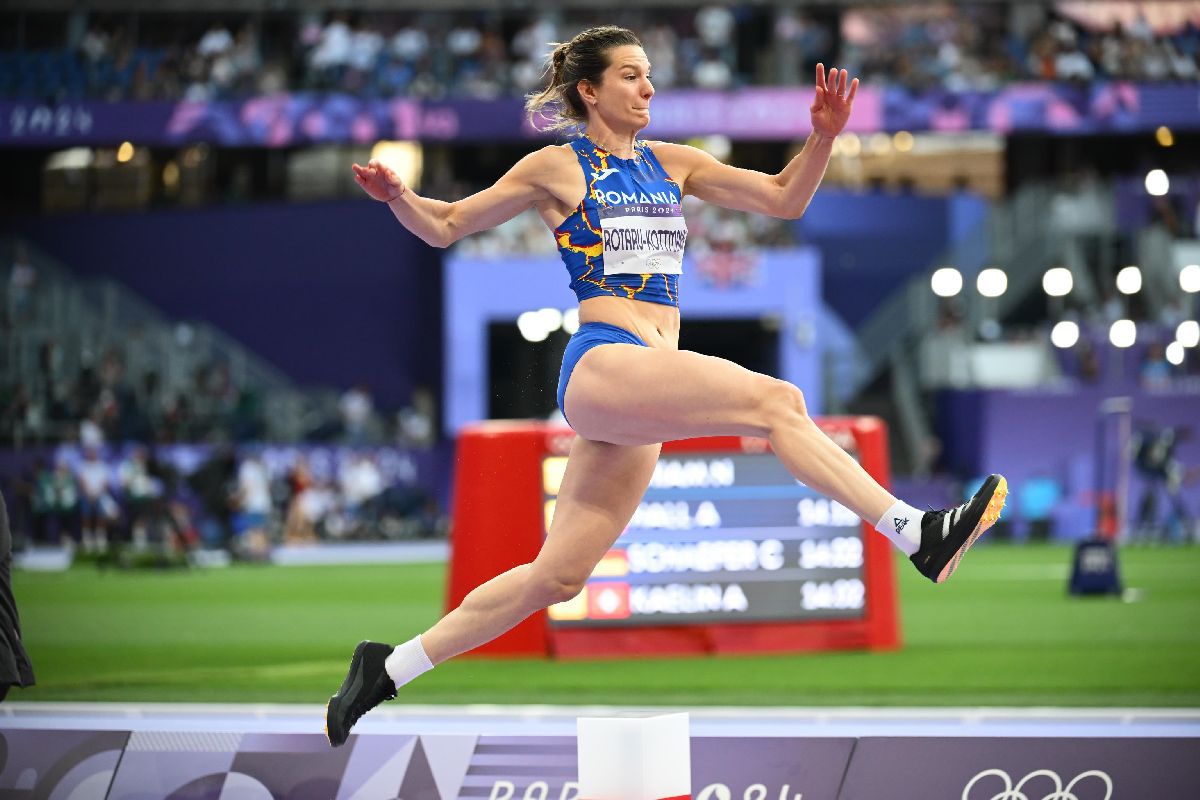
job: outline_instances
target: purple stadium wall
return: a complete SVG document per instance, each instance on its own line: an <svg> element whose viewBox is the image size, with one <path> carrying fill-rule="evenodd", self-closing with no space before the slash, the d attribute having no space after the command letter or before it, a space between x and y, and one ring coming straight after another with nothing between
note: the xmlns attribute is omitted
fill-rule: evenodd
<svg viewBox="0 0 1200 800"><path fill-rule="evenodd" d="M384 207L361 200L305 204L233 206L213 209L77 215L9 220L2 231L26 237L83 276L107 276L129 287L175 319L208 321L274 364L302 385L325 385L344 388L359 382L369 383L381 407L405 404L414 385L440 386L441 274L439 253L405 231Z"/></svg>

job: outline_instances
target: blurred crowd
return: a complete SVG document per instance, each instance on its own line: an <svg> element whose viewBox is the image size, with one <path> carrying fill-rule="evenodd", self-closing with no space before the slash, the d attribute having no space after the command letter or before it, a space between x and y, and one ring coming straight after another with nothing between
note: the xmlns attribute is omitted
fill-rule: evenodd
<svg viewBox="0 0 1200 800"><path fill-rule="evenodd" d="M190 370L143 326L129 325L114 342L99 346L67 327L55 327L46 320L68 313L51 305L56 286L43 278L24 244L18 241L0 287L0 348L7 349L30 337L37 348L31 367L0 372L0 446L76 443L85 448L101 448L108 444L135 442L145 444L250 442L271 439L265 392L249 380L237 381L228 361L219 356L196 360ZM416 387L404 408L378 409L369 385L361 382L335 395L305 394L303 429L297 432L305 441L367 445L393 443L405 447L428 448L437 441L435 395L426 387ZM190 325L178 324L170 334L171 344L185 348L193 333ZM2 352L4 362L11 367L17 360L12 352Z"/></svg>
<svg viewBox="0 0 1200 800"><path fill-rule="evenodd" d="M215 447L159 448L136 445L122 448L63 447L51 457L37 457L4 488L10 500L13 529L18 542L101 555L113 551L182 555L199 548L225 549L247 559L266 559L272 544L301 545L324 540L405 539L444 535L444 524L435 499L416 485L416 464L395 450L354 448L249 448Z"/></svg>
<svg viewBox="0 0 1200 800"><path fill-rule="evenodd" d="M1082 82L1113 80L1154 81L1193 81L1198 77L1197 55L1200 50L1200 5L1188 2L1176 4L1178 13L1150 20L1132 4L1125 4L1126 14L1113 14L1101 7L1119 4L1056 3L1041 8L1028 4L1012 8L1005 4L964 4L948 8L941 4L917 4L905 9L878 8L849 10L842 18L842 41L836 64L852 67L865 81L877 85L899 85L916 90L939 88L954 91L993 90L1008 82L1035 80Z"/></svg>
<svg viewBox="0 0 1200 800"><path fill-rule="evenodd" d="M64 367L64 348L57 340L47 339L39 349L38 372L34 378L0 386L0 442L11 443L18 436L25 444L77 441L86 446L101 446L108 442L135 441L150 443L165 443L185 441L252 440L259 438L264 428L258 396L252 387L235 387L227 364L215 362L196 369L188 386L165 388L159 372L147 371L136 381L127 380L122 354L115 348L107 349L94 364L84 364L72 372Z"/></svg>
<svg viewBox="0 0 1200 800"><path fill-rule="evenodd" d="M1135 4L1059 4L951 3L875 6L718 5L640 10L505 10L403 13L367 12L230 14L220 19L179 14L145 18L72 12L58 28L27 33L20 15L12 15L10 33L0 39L0 97L50 101L88 98L110 100L214 100L300 90L342 91L368 96L402 95L421 98L519 96L541 86L549 46L590 25L618 23L634 29L642 37L658 88L727 89L750 85L792 85L809 82L816 61L843 66L873 85L959 90L988 89L1019 80L1196 80L1200 45L1200 2L1178 2L1168 14L1115 13L1098 7Z"/></svg>
<svg viewBox="0 0 1200 800"><path fill-rule="evenodd" d="M413 453L427 451L436 441L434 394L417 388L409 406L392 416L379 412L368 385L356 385L310 408L304 447L255 447L265 437L267 411L255 386L238 384L228 363L218 360L201 362L179 381L162 374L148 352L150 345L132 329L116 344L103 347L94 356L87 342L63 342L49 335L40 342L34 369L17 371L14 379L0 379L0 448L14 448L0 472L0 488L9 499L17 542L62 546L100 557L116 553L154 560L182 558L197 548L225 548L244 558L266 558L272 543L305 543L324 539L407 538L439 534L442 526L436 501L417 487ZM0 347L8 347L18 338L7 333L39 329L40 274L22 246L16 248L0 304Z"/></svg>
<svg viewBox="0 0 1200 800"><path fill-rule="evenodd" d="M0 488L9 498L17 540L103 555L116 543L124 553L180 557L197 548L225 548L245 558L265 558L272 543L298 544L330 539L407 538L440 534L441 522L436 502L414 485L415 471L407 453L427 451L435 439L433 394L423 389L391 420L379 413L365 384L343 391L328 415L315 418L304 448L267 448L268 459L244 443L262 440L264 412L252 387L236 387L225 364L217 362L195 371L193 384L167 390L155 371L134 382L126 381L123 355L116 347L105 351L95 366L86 365L73 372L64 369L60 344L47 341L34 379L0 383L0 447L15 447L24 471L0 470ZM315 469L304 450L328 442ZM179 450L185 455L171 459L160 454Z"/></svg>
<svg viewBox="0 0 1200 800"><path fill-rule="evenodd" d="M259 392L252 385L236 386L227 363L216 361L197 367L187 384L167 386L157 371L145 371L138 380L127 380L123 354L117 347L107 349L94 364L84 363L75 371L64 369L63 347L51 338L41 347L38 373L30 379L0 383L0 446L72 443L97 449L111 443L169 444L183 442L245 442L265 439L265 413ZM338 442L355 445L389 443L426 449L436 441L434 394L425 388L417 388L410 403L393 414L377 409L368 384L360 384L346 389L325 409L318 409L303 436L306 442Z"/></svg>

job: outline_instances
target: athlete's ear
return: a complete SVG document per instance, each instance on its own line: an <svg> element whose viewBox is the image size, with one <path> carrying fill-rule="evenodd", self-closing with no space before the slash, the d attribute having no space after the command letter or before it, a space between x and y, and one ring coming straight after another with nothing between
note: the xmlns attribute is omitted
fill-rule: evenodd
<svg viewBox="0 0 1200 800"><path fill-rule="evenodd" d="M577 84L577 90L586 107L587 106L594 106L597 101L594 85L588 79L581 79Z"/></svg>

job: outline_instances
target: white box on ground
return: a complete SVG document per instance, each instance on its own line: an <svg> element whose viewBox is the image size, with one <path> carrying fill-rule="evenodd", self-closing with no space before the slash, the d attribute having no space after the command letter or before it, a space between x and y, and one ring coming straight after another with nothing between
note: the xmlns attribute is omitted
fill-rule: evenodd
<svg viewBox="0 0 1200 800"><path fill-rule="evenodd" d="M642 718L579 718L577 730L579 782L579 800L661 800L691 796L689 716L686 712Z"/></svg>

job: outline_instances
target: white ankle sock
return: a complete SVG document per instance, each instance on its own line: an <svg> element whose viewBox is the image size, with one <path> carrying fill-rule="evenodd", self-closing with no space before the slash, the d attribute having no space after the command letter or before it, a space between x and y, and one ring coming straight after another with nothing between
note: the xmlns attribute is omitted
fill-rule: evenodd
<svg viewBox="0 0 1200 800"><path fill-rule="evenodd" d="M921 535L920 524L923 512L901 501L897 501L889 508L875 525L875 529L881 533L895 544L898 549L910 556L919 549Z"/></svg>
<svg viewBox="0 0 1200 800"><path fill-rule="evenodd" d="M410 640L394 648L392 652L385 660L385 669L398 689L422 674L432 669L433 665L422 646L419 635Z"/></svg>

